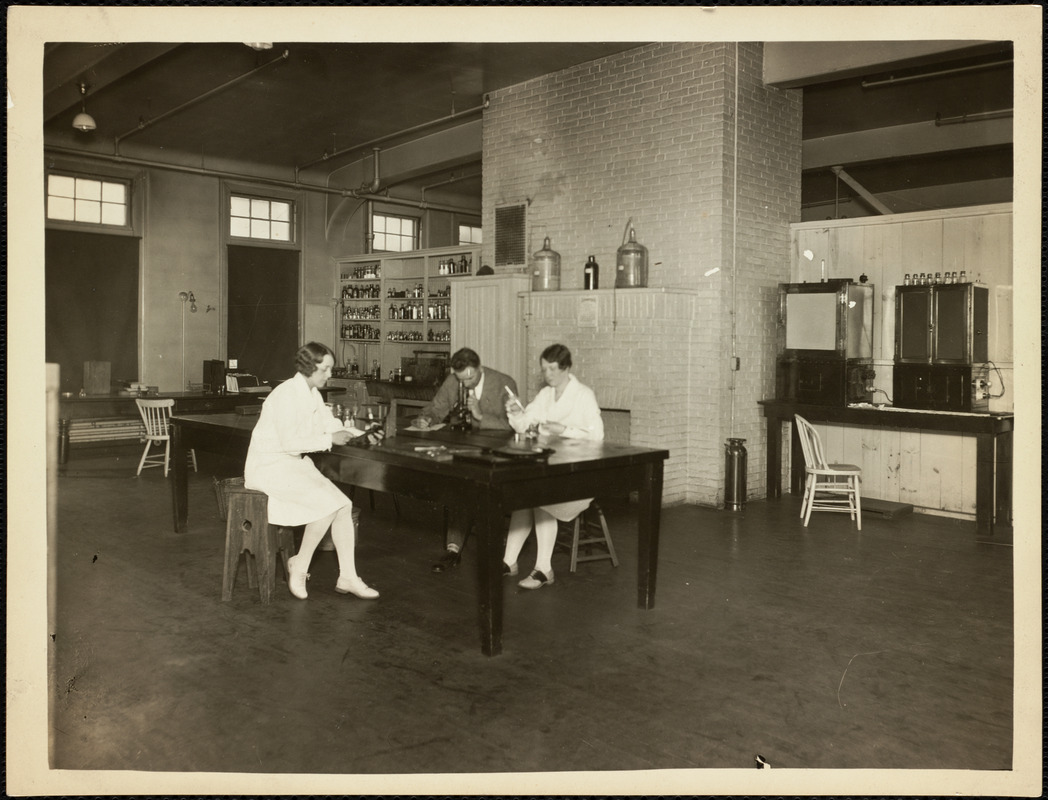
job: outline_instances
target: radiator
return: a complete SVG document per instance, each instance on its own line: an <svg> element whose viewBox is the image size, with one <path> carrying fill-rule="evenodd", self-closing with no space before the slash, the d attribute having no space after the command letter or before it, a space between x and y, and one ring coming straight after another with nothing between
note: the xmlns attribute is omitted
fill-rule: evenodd
<svg viewBox="0 0 1048 800"><path fill-rule="evenodd" d="M69 438L71 443L83 443L107 441L128 440L144 441L145 429L141 420L127 419L99 419L95 420L72 420L70 426Z"/></svg>

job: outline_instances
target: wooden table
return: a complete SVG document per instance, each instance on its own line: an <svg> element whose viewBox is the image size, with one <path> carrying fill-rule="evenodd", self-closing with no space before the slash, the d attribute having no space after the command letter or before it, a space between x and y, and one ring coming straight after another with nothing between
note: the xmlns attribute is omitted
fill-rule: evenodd
<svg viewBox="0 0 1048 800"><path fill-rule="evenodd" d="M59 403L59 464L67 463L70 450L70 431L73 420L120 420L141 423L141 418L136 402L139 397L126 394L109 394L105 395L62 397ZM231 411L238 405L260 404L266 397L261 394L211 394L200 392L167 392L153 395L142 395L140 399L174 399L174 413L190 414Z"/></svg>
<svg viewBox="0 0 1048 800"><path fill-rule="evenodd" d="M509 441L508 433L401 432L375 447L335 446L331 451L312 455L321 472L337 483L396 493L447 506L468 507L476 519L478 603L482 653L493 657L502 649L503 576L501 571L505 514L516 509L612 493L639 492L637 606L648 610L654 606L664 461L670 455L664 450L557 438L548 445L555 450L547 462L510 461L494 464L435 460L414 449L420 446L442 444L452 447L498 448ZM257 418L232 414L178 415L172 418L172 495L175 532L185 532L188 515L187 473L184 454L190 448L244 457Z"/></svg>
<svg viewBox="0 0 1048 800"><path fill-rule="evenodd" d="M970 434L976 436L976 525L979 534L993 534L996 526L1010 526L1012 489L1012 434L1014 427L1014 414L943 413L871 407L821 406L774 400L759 401L767 422L767 485L769 498L780 498L782 493L781 462L781 426L783 422L793 422L793 415L798 414L810 421L888 429L921 430L943 433ZM805 463L794 425L791 455L791 492L800 495L803 491Z"/></svg>

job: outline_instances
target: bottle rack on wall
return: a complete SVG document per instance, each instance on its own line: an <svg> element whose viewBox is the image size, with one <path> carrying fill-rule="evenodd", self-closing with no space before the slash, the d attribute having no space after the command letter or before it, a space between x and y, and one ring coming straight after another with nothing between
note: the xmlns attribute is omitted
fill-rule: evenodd
<svg viewBox="0 0 1048 800"><path fill-rule="evenodd" d="M351 373L383 377L401 366L401 359L412 355L419 345L446 348L450 346L451 277L470 276L479 265L480 248L445 247L408 252L372 254L338 259L336 273L336 296L340 298L341 315L340 332L342 347L339 356Z"/></svg>

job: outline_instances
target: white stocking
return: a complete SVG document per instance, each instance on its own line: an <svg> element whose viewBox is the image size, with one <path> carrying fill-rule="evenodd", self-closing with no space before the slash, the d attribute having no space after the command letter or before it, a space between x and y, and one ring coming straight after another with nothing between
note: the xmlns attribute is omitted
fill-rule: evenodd
<svg viewBox="0 0 1048 800"><path fill-rule="evenodd" d="M520 552L531 530L534 519L533 509L520 509L512 512L503 560L507 564L512 565L516 563Z"/></svg>
<svg viewBox="0 0 1048 800"><path fill-rule="evenodd" d="M347 504L337 511L331 526L332 540L337 554L340 570L340 579L345 580L358 578L355 566L355 530L351 516L352 506Z"/></svg>
<svg viewBox="0 0 1048 800"><path fill-rule="evenodd" d="M535 568L548 576L552 573L551 558L555 545L558 528L557 519L541 508L536 508L534 512L537 549Z"/></svg>
<svg viewBox="0 0 1048 800"><path fill-rule="evenodd" d="M305 527L301 544L296 557L296 565L300 571L308 571L314 552L330 526L335 515L330 515L319 520L309 523Z"/></svg>

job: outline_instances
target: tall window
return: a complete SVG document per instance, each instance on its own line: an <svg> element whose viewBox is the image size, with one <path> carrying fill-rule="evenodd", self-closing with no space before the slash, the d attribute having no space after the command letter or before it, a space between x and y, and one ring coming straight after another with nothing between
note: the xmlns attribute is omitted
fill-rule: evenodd
<svg viewBox="0 0 1048 800"><path fill-rule="evenodd" d="M374 213L372 217L374 237L373 250L378 251L402 252L418 249L419 235L419 220L415 218Z"/></svg>
<svg viewBox="0 0 1048 800"><path fill-rule="evenodd" d="M128 226L129 182L60 174L49 174L47 181L47 218L53 220L112 226Z"/></svg>
<svg viewBox="0 0 1048 800"><path fill-rule="evenodd" d="M482 244L482 228L479 226L460 224L458 226L458 245L463 246L473 244Z"/></svg>
<svg viewBox="0 0 1048 800"><path fill-rule="evenodd" d="M286 242L291 241L291 233L293 206L289 201L230 195L230 236L237 237Z"/></svg>

